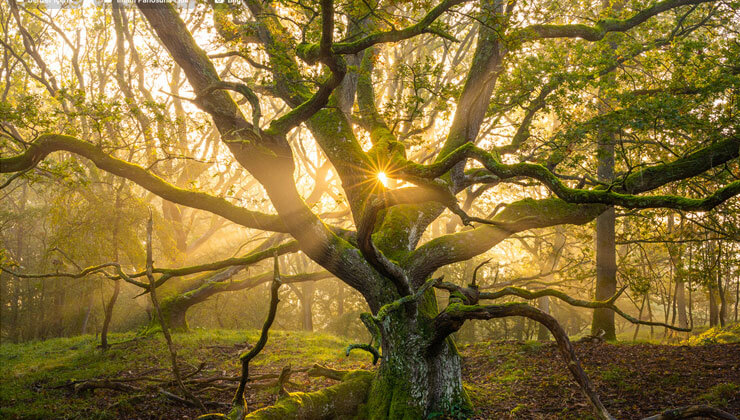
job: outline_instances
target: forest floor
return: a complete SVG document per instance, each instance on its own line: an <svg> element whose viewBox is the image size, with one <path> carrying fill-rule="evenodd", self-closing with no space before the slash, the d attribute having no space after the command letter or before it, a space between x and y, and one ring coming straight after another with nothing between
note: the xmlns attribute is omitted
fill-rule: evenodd
<svg viewBox="0 0 740 420"><path fill-rule="evenodd" d="M0 345L0 419L43 419L66 418L93 419L193 419L199 412L169 399L158 390L165 389L179 395L179 390L170 383L169 360L165 344L160 335L137 339L133 334L114 334L111 340L116 343L105 354L98 349L93 336L53 339L40 342ZM636 419L673 407L692 404L707 404L720 407L734 414L740 414L740 343L716 345L710 337L702 345L674 346L639 343L600 344L574 343L576 351L607 407L619 419ZM593 419L587 402L571 379L554 345L548 342L480 342L460 348L464 358L463 377L476 407L478 419ZM359 351L346 358L343 351L349 340L329 335L282 331L273 331L266 347L250 366L250 375L258 379L247 390L249 409L254 410L276 401L275 378L286 365L291 365L293 372L287 391L312 391L332 384L331 380L308 377L304 370L317 363L340 369L373 368L367 354ZM198 330L192 333L173 335L188 383L214 411L222 410L231 398L238 372L238 356L245 343L255 343L258 331ZM131 388L126 390L102 389L84 391L79 389L89 379L107 379Z"/></svg>

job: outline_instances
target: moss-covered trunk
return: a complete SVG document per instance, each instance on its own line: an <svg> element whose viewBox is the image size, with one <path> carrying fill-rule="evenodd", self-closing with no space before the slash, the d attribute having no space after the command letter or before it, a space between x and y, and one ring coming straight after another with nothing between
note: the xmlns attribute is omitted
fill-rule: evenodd
<svg viewBox="0 0 740 420"><path fill-rule="evenodd" d="M464 412L471 409L471 403L462 386L461 371L461 358L451 338L430 347L433 333L431 320L437 311L434 295L430 292L425 297L425 302L419 305L418 312L407 306L391 313L383 322L381 327L383 358L377 375L371 386L363 418L382 419L421 419L429 417L433 413L445 413Z"/></svg>
<svg viewBox="0 0 740 420"><path fill-rule="evenodd" d="M163 300L160 304L163 317L167 322L168 328L172 331L186 332L189 329L186 318L187 310L195 303L183 298L179 296L173 296ZM153 316L150 321L146 331L153 331L160 328L158 320L156 316Z"/></svg>

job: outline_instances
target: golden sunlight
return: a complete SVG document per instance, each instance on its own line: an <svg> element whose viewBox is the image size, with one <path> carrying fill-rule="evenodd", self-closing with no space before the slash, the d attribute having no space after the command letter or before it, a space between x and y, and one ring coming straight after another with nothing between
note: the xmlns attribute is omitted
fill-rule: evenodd
<svg viewBox="0 0 740 420"><path fill-rule="evenodd" d="M380 183L385 187L387 188L388 187L389 179L385 172L382 171L377 173L377 178Z"/></svg>

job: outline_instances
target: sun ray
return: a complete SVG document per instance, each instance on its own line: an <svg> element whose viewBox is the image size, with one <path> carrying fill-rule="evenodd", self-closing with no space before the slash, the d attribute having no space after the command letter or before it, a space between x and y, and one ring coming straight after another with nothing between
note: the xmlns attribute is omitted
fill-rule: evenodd
<svg viewBox="0 0 740 420"><path fill-rule="evenodd" d="M384 187L388 188L389 179L387 175L384 171L379 171L376 176L378 180Z"/></svg>

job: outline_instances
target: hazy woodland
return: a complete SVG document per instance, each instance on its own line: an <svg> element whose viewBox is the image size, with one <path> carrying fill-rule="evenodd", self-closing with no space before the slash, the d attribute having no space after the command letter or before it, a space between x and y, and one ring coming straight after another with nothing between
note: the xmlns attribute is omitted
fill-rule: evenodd
<svg viewBox="0 0 740 420"><path fill-rule="evenodd" d="M740 408L740 5L737 0L564 0L414 0L410 1L258 0L143 3L62 0L61 6L43 2L10 0L0 4L0 417L14 419L80 418L323 419L630 419L737 418Z"/></svg>

